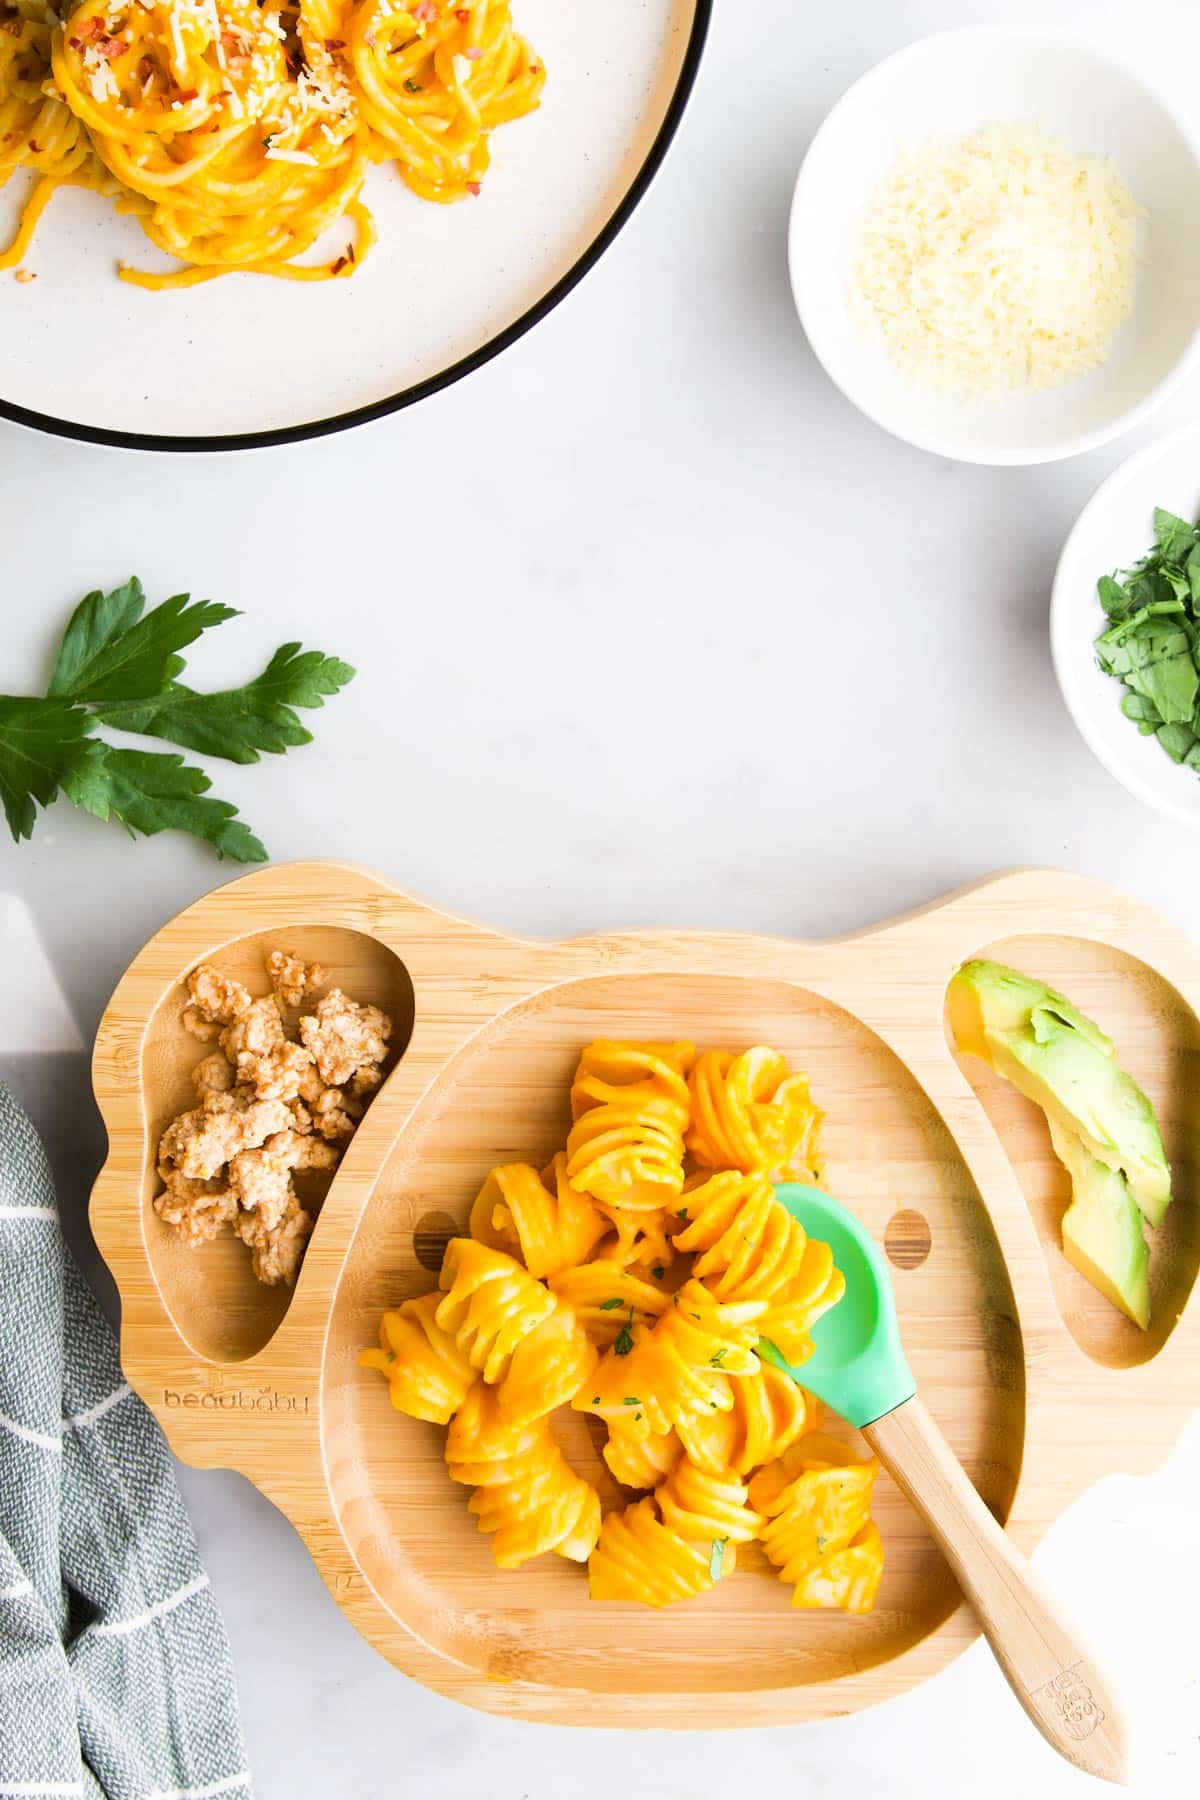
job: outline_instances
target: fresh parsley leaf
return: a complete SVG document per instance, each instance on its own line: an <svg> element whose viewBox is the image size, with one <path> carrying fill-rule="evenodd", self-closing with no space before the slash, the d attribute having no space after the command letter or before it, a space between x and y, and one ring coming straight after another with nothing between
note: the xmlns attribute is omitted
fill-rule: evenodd
<svg viewBox="0 0 1200 1800"><path fill-rule="evenodd" d="M1183 763L1196 746L1198 739L1189 724L1178 722L1168 722L1160 725L1155 732L1159 743L1174 763Z"/></svg>
<svg viewBox="0 0 1200 1800"><path fill-rule="evenodd" d="M37 807L50 805L62 781L82 753L92 722L86 713L62 700L0 696L0 800L14 841L31 836Z"/></svg>
<svg viewBox="0 0 1200 1800"><path fill-rule="evenodd" d="M159 737L239 763L256 762L263 751L277 754L312 740L294 708L319 708L355 675L350 665L292 642L278 649L261 675L243 688L201 694L174 679L185 666L179 652L205 630L237 615L233 608L179 594L146 613L144 590L135 576L111 593L93 592L82 600L67 623L46 698L0 697L0 798L14 839L30 836L39 806L46 806L59 793L96 817L120 820L133 835L179 829L210 843L218 855L246 863L266 860L266 850L229 803L211 797L209 778L178 755L119 749L89 735L99 723Z"/></svg>
<svg viewBox="0 0 1200 1800"><path fill-rule="evenodd" d="M622 1305L622 1300L620 1296L616 1296L605 1300L599 1304L599 1310L604 1311L614 1310Z"/></svg>
<svg viewBox="0 0 1200 1800"><path fill-rule="evenodd" d="M241 688L202 694L172 681L154 698L102 706L99 715L106 725L136 733L161 738L194 751L243 764L258 762L261 753L279 754L312 741L312 735L300 722L294 707L319 708L355 676L353 667L319 651L304 651L298 642L281 646L261 675Z"/></svg>
<svg viewBox="0 0 1200 1800"><path fill-rule="evenodd" d="M723 1562L727 1538L714 1538L711 1544L709 1563L709 1576L714 1583L721 1578L723 1570Z"/></svg>
<svg viewBox="0 0 1200 1800"><path fill-rule="evenodd" d="M641 1404L640 1397L625 1397L623 1400L623 1405L628 1406L637 1406Z"/></svg>
<svg viewBox="0 0 1200 1800"><path fill-rule="evenodd" d="M665 1267L661 1264L652 1266L651 1273L654 1278L660 1280L665 1276Z"/></svg>
<svg viewBox="0 0 1200 1800"><path fill-rule="evenodd" d="M1181 518L1162 508L1156 508L1154 514L1154 530L1159 549L1164 559L1170 562L1178 562L1185 559L1196 542L1196 532L1194 527Z"/></svg>
<svg viewBox="0 0 1200 1800"><path fill-rule="evenodd" d="M626 1322L613 1345L614 1354L620 1357L624 1357L630 1353L633 1347L632 1325L634 1316L632 1309Z"/></svg>
<svg viewBox="0 0 1200 1800"><path fill-rule="evenodd" d="M1148 723L1152 730L1162 722L1153 703L1143 695L1127 690L1121 701L1121 712L1128 718L1138 723Z"/></svg>
<svg viewBox="0 0 1200 1800"><path fill-rule="evenodd" d="M687 1205L677 1209L676 1216L679 1220L687 1222L689 1215Z"/></svg>
<svg viewBox="0 0 1200 1800"><path fill-rule="evenodd" d="M177 652L197 639L203 631L237 615L235 609L210 601L191 602L187 594L172 597L143 615L145 597L140 582L135 578L106 596L97 590L82 600L67 624L47 693L51 696L93 703L148 698L160 692L185 665Z"/></svg>
<svg viewBox="0 0 1200 1800"><path fill-rule="evenodd" d="M721 1347L710 1357L710 1364L715 1367L720 1367L725 1357L728 1353L728 1347Z"/></svg>
<svg viewBox="0 0 1200 1800"><path fill-rule="evenodd" d="M267 861L267 852L245 823L236 818L236 806L207 796L211 783L202 771L188 766L180 755L116 749L95 739L62 781L63 791L74 804L103 820L115 818L132 834L153 835L168 829L182 830L210 843L219 857L241 862Z"/></svg>
<svg viewBox="0 0 1200 1800"><path fill-rule="evenodd" d="M1110 618L1117 619L1123 616L1129 605L1128 598L1124 588L1113 577L1105 575L1098 581L1098 597L1106 613Z"/></svg>

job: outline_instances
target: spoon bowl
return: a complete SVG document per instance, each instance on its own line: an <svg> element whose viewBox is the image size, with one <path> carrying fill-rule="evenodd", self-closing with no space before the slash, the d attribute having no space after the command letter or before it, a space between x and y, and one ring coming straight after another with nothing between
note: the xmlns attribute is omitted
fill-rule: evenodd
<svg viewBox="0 0 1200 1800"><path fill-rule="evenodd" d="M809 1237L827 1242L846 1283L844 1297L818 1320L812 1330L814 1352L801 1368L790 1366L765 1339L767 1357L859 1429L896 1408L915 1394L917 1388L902 1349L890 1275L882 1254L861 1222L848 1210L819 1189L796 1183L777 1184L776 1197L802 1226Z"/></svg>

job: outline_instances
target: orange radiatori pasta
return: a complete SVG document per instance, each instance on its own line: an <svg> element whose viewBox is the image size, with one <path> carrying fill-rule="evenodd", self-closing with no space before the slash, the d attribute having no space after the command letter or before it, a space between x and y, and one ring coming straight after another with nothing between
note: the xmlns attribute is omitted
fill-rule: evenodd
<svg viewBox="0 0 1200 1800"><path fill-rule="evenodd" d="M575 1190L590 1195L618 1232L614 1259L628 1263L664 1260L670 1252L663 1229L664 1207L679 1194L684 1182L684 1136L691 1106L686 1078L696 1052L690 1043L636 1043L599 1040L583 1052L571 1090L572 1126L567 1145L567 1175Z"/></svg>
<svg viewBox="0 0 1200 1800"><path fill-rule="evenodd" d="M749 1484L750 1503L767 1518L760 1535L767 1556L778 1569L780 1579L793 1587L793 1604L800 1607L838 1607L851 1612L865 1613L873 1607L883 1569L882 1541L870 1514L871 1492L878 1468L874 1461L858 1462L837 1439L815 1432L793 1444L778 1461L761 1470Z"/></svg>
<svg viewBox="0 0 1200 1800"><path fill-rule="evenodd" d="M586 1561L598 1539L602 1512L597 1492L570 1468L554 1439L546 1417L519 1424L504 1409L497 1392L479 1382L469 1391L448 1432L444 1453L450 1478L476 1489L469 1504L481 1532L493 1534L493 1557L500 1568L513 1568L550 1550L576 1563Z"/></svg>
<svg viewBox="0 0 1200 1800"><path fill-rule="evenodd" d="M380 1347L364 1350L359 1357L360 1366L378 1369L387 1379L392 1407L414 1418L440 1424L447 1424L476 1378L468 1357L460 1351L454 1338L437 1324L436 1315L441 1296L435 1292L410 1301L383 1314L380 1326Z"/></svg>
<svg viewBox="0 0 1200 1800"><path fill-rule="evenodd" d="M634 1326L627 1353L618 1342L606 1353L592 1377L573 1403L577 1409L620 1422L620 1428L636 1438L663 1435L677 1428L686 1428L716 1410L729 1411L733 1405L731 1379L755 1373L760 1365L752 1347L758 1339L757 1320L765 1308L758 1302L735 1306L719 1304L699 1281L688 1280L653 1327Z"/></svg>
<svg viewBox="0 0 1200 1800"><path fill-rule="evenodd" d="M678 1432L673 1431L660 1435L636 1436L625 1428L620 1418L609 1422L609 1435L603 1451L604 1460L614 1478L623 1486L636 1490L654 1489L668 1475L684 1451Z"/></svg>
<svg viewBox="0 0 1200 1800"><path fill-rule="evenodd" d="M60 19L43 0L5 0L0 61L0 175L20 165L39 174L5 265L24 255L38 216L56 185L85 185L116 196L120 210L135 213L151 242L183 265L160 274L122 268L122 278L148 288L185 286L236 270L310 280L352 274L374 240L373 224L359 197L368 164L388 160L417 196L442 203L476 195L488 167L490 130L537 108L545 77L539 58L513 30L508 0L358 0L115 0L83 0ZM349 217L356 235L330 262L296 263L330 225Z"/></svg>
<svg viewBox="0 0 1200 1800"><path fill-rule="evenodd" d="M688 1541L706 1543L741 1544L755 1539L767 1521L751 1507L748 1487L732 1469L713 1472L700 1469L686 1457L676 1462L656 1494L660 1515L664 1524Z"/></svg>
<svg viewBox="0 0 1200 1800"><path fill-rule="evenodd" d="M560 1152L543 1175L527 1164L504 1165L490 1171L473 1206L470 1221L471 1235L483 1242L518 1255L530 1273L541 1280L584 1263L598 1242L611 1230L610 1223L587 1196L573 1188L567 1178L565 1153Z"/></svg>
<svg viewBox="0 0 1200 1800"><path fill-rule="evenodd" d="M815 1424L820 1412L819 1402L786 1373L764 1360L756 1372L731 1383L732 1407L727 1411L715 1411L691 1419L680 1427L680 1437L691 1463L711 1473L730 1468L740 1475L748 1475L763 1464L777 1459L794 1441Z"/></svg>
<svg viewBox="0 0 1200 1800"><path fill-rule="evenodd" d="M435 1314L439 1327L452 1336L458 1349L488 1385L498 1385L500 1403L517 1423L541 1417L571 1400L597 1363L597 1353L567 1303L558 1299L508 1255L470 1239L455 1239L447 1246L440 1279L445 1292Z"/></svg>
<svg viewBox="0 0 1200 1800"><path fill-rule="evenodd" d="M470 1210L469 1235L449 1241L436 1291L384 1314L379 1347L359 1359L386 1376L395 1408L449 1428L444 1452L451 1476L475 1490L469 1505L504 1569L550 1551L587 1564L592 1597L661 1606L702 1594L735 1568L738 1547L759 1541L798 1606L870 1610L882 1571L882 1544L869 1512L875 1468L817 1429L821 1404L775 1361L777 1351L794 1366L811 1353L811 1326L844 1292L829 1245L811 1239L775 1196L772 1174L792 1161L811 1166L819 1117L804 1079L768 1048L696 1055L689 1043L601 1040L582 1050L571 1094L573 1123L566 1146L544 1169L530 1162L501 1163L486 1176ZM552 1433L550 1414L566 1404L607 1426L599 1489L570 1467ZM300 30L345 33L334 11L343 0L302 0ZM599 1493L613 1484L642 1497L602 1518Z"/></svg>
<svg viewBox="0 0 1200 1800"><path fill-rule="evenodd" d="M604 1350L631 1331L636 1324L652 1325L671 1303L671 1297L667 1292L618 1263L597 1260L550 1276L549 1284L552 1291L572 1306L593 1343Z"/></svg>
<svg viewBox="0 0 1200 1800"><path fill-rule="evenodd" d="M813 1350L809 1333L814 1322L842 1297L845 1282L826 1243L808 1238L801 1225L776 1198L768 1175L721 1172L690 1188L670 1222L675 1227L675 1249L695 1253L693 1272L717 1299L727 1303L761 1302L758 1330L791 1365L801 1363Z"/></svg>
<svg viewBox="0 0 1200 1800"><path fill-rule="evenodd" d="M607 1514L588 1564L590 1598L594 1600L632 1601L660 1607L704 1593L721 1577L732 1572L736 1563L736 1548L689 1541L661 1521L654 1498L649 1495L620 1511Z"/></svg>
<svg viewBox="0 0 1200 1800"><path fill-rule="evenodd" d="M723 1051L709 1051L700 1056L690 1074L692 1108L686 1148L697 1165L708 1169L794 1173L815 1179L817 1168L817 1139L822 1115L811 1099L806 1077L789 1073L785 1058L773 1049L757 1045L737 1055Z"/></svg>

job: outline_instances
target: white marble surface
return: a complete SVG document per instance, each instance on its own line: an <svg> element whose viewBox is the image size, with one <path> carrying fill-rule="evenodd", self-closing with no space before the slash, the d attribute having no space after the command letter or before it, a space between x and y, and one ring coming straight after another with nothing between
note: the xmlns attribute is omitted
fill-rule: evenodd
<svg viewBox="0 0 1200 1800"><path fill-rule="evenodd" d="M849 410L812 363L784 282L783 230L792 177L815 123L851 78L903 41L948 24L1013 18L1090 31L1151 71L1194 119L1200 20L1188 0L859 0L843 7L769 0L750 10L722 0L697 97L665 172L613 253L539 330L465 385L361 434L253 457L168 460L122 455L0 429L4 687L38 683L65 610L85 589L139 572L156 597L186 587L247 609L195 655L197 681L245 678L277 643L296 635L360 664L359 680L319 718L311 750L218 777L278 857L354 857L450 907L531 934L661 922L812 934L846 931L1007 864L1051 863L1117 880L1200 932L1200 842L1143 811L1103 774L1074 735L1051 676L1046 627L1048 587L1060 542L1084 499L1133 442L1052 470L997 473L942 464L887 439ZM716 1736L582 1733L496 1723L429 1695L386 1667L341 1619L287 1524L235 1476L182 1476L238 1655L249 1745L263 1800L495 1795L501 1800L596 1800L613 1793L707 1800L766 1781L797 1795L1069 1796L1085 1784L1041 1747L979 1647L921 1692L868 1715L820 1727ZM1200 1436L1193 1434L1157 1483L1106 1483L1060 1524L1039 1555L1127 1677L1142 1726L1142 1796L1193 1794L1200 1769ZM21 850L0 844L0 886L25 896L84 1037L130 955L171 913L230 872L179 839L128 845L117 830L55 808ZM10 1064L49 1136L77 1233L100 1140L84 1099L83 1060L64 1042L59 1059ZM1139 440L1196 414L1200 373Z"/></svg>

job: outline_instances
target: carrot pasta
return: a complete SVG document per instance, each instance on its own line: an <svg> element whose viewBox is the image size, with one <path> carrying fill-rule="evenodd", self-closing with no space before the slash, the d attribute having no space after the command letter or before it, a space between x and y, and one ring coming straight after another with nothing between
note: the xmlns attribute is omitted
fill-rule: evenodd
<svg viewBox="0 0 1200 1800"><path fill-rule="evenodd" d="M83 185L116 198L119 210L135 214L150 241L182 266L162 273L122 267L121 278L150 289L185 287L234 270L319 281L353 274L374 240L374 227L360 196L369 164L389 161L416 196L443 204L478 195L488 167L490 130L537 108L545 76L540 60L512 27L508 0L357 0L83 0L60 19L47 0L3 0L0 4L0 178L21 167L36 174L16 236L0 263L9 267L26 253L37 219L57 186ZM329 227L348 218L354 233L331 261L298 263Z"/></svg>
<svg viewBox="0 0 1200 1800"><path fill-rule="evenodd" d="M661 1607L703 1594L735 1571L738 1547L758 1542L799 1606L870 1610L883 1572L882 1544L869 1510L876 1469L817 1428L821 1404L768 1356L775 1349L795 1366L812 1353L811 1327L845 1289L828 1244L810 1238L775 1194L771 1173L795 1163L812 1169L820 1116L803 1077L774 1049L696 1053L690 1043L601 1040L583 1049L571 1089L572 1125L566 1146L545 1169L511 1161L488 1172L470 1208L469 1235L450 1240L436 1292L384 1313L380 1348L365 1350L359 1361L386 1376L393 1406L425 1422L449 1425L444 1454L451 1477L475 1490L469 1505L502 1568L511 1568L549 1550L588 1565L591 1598ZM605 1436L592 1481L571 1468L553 1435L549 1416L567 1404Z"/></svg>

